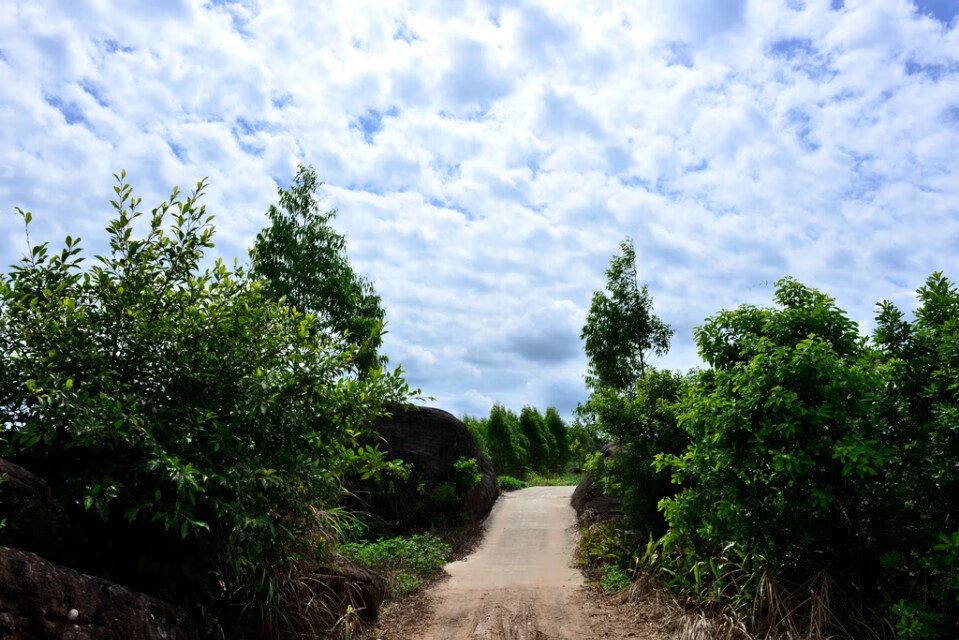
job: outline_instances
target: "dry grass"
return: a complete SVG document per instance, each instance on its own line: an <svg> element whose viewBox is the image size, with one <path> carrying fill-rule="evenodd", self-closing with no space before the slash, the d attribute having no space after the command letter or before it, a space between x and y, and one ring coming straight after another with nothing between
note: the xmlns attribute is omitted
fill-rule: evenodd
<svg viewBox="0 0 959 640"><path fill-rule="evenodd" d="M825 572L820 572L798 587L787 589L767 574L762 578L752 611L746 615L735 611L729 603L714 600L704 601L692 596L680 597L667 589L656 585L646 576L642 576L621 596L627 601L646 600L666 620L670 633L679 640L828 640L846 638L861 640L878 640L882 635L868 628L863 618L855 615L856 607L845 598ZM854 628L848 628L850 619Z"/></svg>

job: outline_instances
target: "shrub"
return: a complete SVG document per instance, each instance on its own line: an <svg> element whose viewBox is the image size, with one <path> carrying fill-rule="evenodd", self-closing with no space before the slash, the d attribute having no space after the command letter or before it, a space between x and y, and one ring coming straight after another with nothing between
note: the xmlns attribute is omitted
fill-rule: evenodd
<svg viewBox="0 0 959 640"><path fill-rule="evenodd" d="M391 590L399 596L419 589L420 578L438 573L449 560L452 552L451 546L432 534L427 533L404 537L383 538L373 542L359 542L342 545L339 550L341 554L372 569L385 572L390 576Z"/></svg>
<svg viewBox="0 0 959 640"><path fill-rule="evenodd" d="M600 585L604 591L620 591L632 585L632 579L617 566L613 565L608 565L603 567L600 580Z"/></svg>
<svg viewBox="0 0 959 640"><path fill-rule="evenodd" d="M502 476L498 476L498 483L501 490L508 491L512 491L527 488L529 485L525 482L517 479L511 476L504 475Z"/></svg>
<svg viewBox="0 0 959 640"><path fill-rule="evenodd" d="M401 402L410 394L399 375L376 369L360 381L353 373L357 347L315 329L318 320L267 298L261 285L235 264L232 269L218 261L206 271L199 269L204 250L212 246L212 218L200 204L204 181L185 199L177 190L149 216L145 238L133 237L140 202L121 174L117 179L114 221L108 227L110 253L83 271L79 239L67 238L64 250L52 254L45 243L37 246L0 283L0 453L46 478L86 534L73 541L81 566L110 571L135 586L176 599L235 597L265 605L275 601L275 580L295 560L325 557L336 526L340 476L348 469L364 465L371 473L385 464L377 451L357 450L356 438L389 402ZM20 211L28 225L33 215Z"/></svg>

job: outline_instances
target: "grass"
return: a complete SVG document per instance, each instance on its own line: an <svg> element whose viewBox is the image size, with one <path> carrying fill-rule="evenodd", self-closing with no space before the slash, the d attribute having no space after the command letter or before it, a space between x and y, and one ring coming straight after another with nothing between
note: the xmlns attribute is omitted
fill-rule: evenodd
<svg viewBox="0 0 959 640"><path fill-rule="evenodd" d="M574 486L578 485L584 474L570 472L559 474L549 474L545 475L534 472L527 473L526 482L528 486Z"/></svg>
<svg viewBox="0 0 959 640"><path fill-rule="evenodd" d="M369 568L386 574L393 595L404 595L419 590L422 578L437 573L450 560L453 547L433 534L426 533L405 537L386 538L373 541L356 542L341 545L339 551L343 556Z"/></svg>
<svg viewBox="0 0 959 640"><path fill-rule="evenodd" d="M498 477L498 483L501 490L506 491L512 491L525 488L529 486L527 483L511 476L503 475Z"/></svg>

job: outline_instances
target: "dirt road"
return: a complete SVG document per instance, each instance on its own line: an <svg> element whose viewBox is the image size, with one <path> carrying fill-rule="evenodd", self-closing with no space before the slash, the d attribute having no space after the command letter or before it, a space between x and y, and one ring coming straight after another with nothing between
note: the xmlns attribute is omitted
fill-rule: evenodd
<svg viewBox="0 0 959 640"><path fill-rule="evenodd" d="M614 640L618 639L659 640L674 637L666 634L661 616L646 602L623 603L621 597L605 596L585 587L581 573L572 567L576 538L574 527L575 515L569 503L574 487L533 487L501 496L486 523L484 539L476 551L463 560L445 566L450 577L411 599L390 609L373 637L383 640Z"/></svg>
<svg viewBox="0 0 959 640"><path fill-rule="evenodd" d="M425 640L492 639L527 640L588 638L579 616L576 596L583 581L581 573L570 566L575 549L574 512L569 503L574 487L533 487L501 496L487 522L485 538L478 549L464 560L447 565L446 570L452 577L435 588L432 622L423 636Z"/></svg>

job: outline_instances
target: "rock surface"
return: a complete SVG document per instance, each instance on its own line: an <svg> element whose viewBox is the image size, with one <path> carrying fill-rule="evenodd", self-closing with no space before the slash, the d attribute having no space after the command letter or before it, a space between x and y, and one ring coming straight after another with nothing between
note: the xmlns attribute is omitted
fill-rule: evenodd
<svg viewBox="0 0 959 640"><path fill-rule="evenodd" d="M460 457L475 458L482 477L479 485L467 493L463 506L466 517L473 522L481 520L489 513L499 494L498 485L495 473L473 437L463 423L448 412L436 408L414 407L410 409L395 409L391 418L379 420L373 428L383 439L379 444L390 459L400 459L414 466L407 488L417 488L421 483L428 489L452 477L453 465ZM416 500L418 496L404 496L402 491L396 499ZM375 504L372 512L377 513Z"/></svg>
<svg viewBox="0 0 959 640"><path fill-rule="evenodd" d="M572 495L571 503L577 514L578 519L589 517L602 520L607 520L622 516L622 499L604 494L595 484L591 474L586 473ZM619 446L611 443L606 445L602 451L605 463L617 454Z"/></svg>
<svg viewBox="0 0 959 640"><path fill-rule="evenodd" d="M31 472L4 459L0 459L0 520L6 519L6 525L0 532L0 543L35 552L48 557L56 557L68 533L70 522L62 505L56 501L51 490L45 481Z"/></svg>
<svg viewBox="0 0 959 640"><path fill-rule="evenodd" d="M124 587L56 565L30 552L0 546L0 637L9 640L45 640L53 638L61 640L190 640L202 637L199 628L183 609Z"/></svg>

